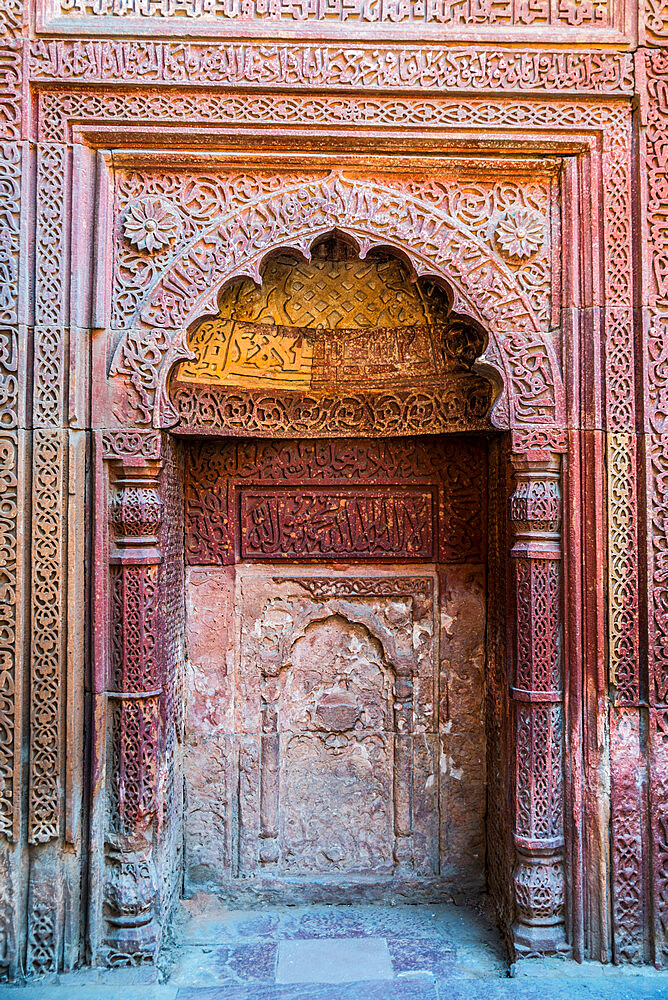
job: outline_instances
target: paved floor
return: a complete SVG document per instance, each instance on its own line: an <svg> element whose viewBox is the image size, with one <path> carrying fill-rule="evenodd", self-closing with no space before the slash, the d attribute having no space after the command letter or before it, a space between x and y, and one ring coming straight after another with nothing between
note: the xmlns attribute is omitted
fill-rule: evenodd
<svg viewBox="0 0 668 1000"><path fill-rule="evenodd" d="M324 906L273 908L253 911L227 911L219 903L185 902L174 948L165 954L161 970L86 970L21 987L0 987L0 998L12 1000L668 1000L668 973L578 966L564 961L525 963L509 970L498 934L482 914L470 909L448 905L400 906Z"/></svg>

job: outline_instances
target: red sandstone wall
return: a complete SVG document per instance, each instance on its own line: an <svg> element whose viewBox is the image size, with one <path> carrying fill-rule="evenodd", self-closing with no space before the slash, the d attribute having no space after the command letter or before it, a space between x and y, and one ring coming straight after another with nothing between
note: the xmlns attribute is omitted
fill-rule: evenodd
<svg viewBox="0 0 668 1000"><path fill-rule="evenodd" d="M356 5L304 16L287 3L270 25L259 9L231 18L224 3L206 17L195 0L154 5L147 14L136 4L11 0L0 5L0 460L3 489L0 629L0 966L5 977L71 967L86 959L108 959L106 912L119 902L105 865L106 791L115 786L113 741L106 707L111 690L110 534L119 540L124 513L114 528L106 518L114 461L161 462L165 374L181 350L193 303L223 281L232 259L252 269L256 247L288 240L304 213L293 199L267 198L260 211L248 208L258 193L251 180L239 181L228 215L213 239L195 221L199 210L178 217L193 240L193 257L164 269L145 248L136 250L133 279L117 286L121 221L115 179L128 170L165 172L165 197L181 170L180 146L205 153L206 173L226 170L230 148L251 161L271 133L304 171L305 149L325 154L317 167L328 172L343 131L343 154L398 148L434 161L486 153L509 178L526 169L526 156L557 160L558 178L550 198L561 270L552 279L548 323L533 328L527 298L515 297L501 245L470 265L466 250L476 236L448 249L425 221L436 216L403 191L399 203L383 193L376 238L391 238L424 267L457 275L494 336L489 362L503 373L506 389L496 413L516 452L565 449L564 630L566 757L564 768L568 943L576 957L665 964L668 937L666 858L668 849L665 529L667 12L659 1L585 0L530 5L508 2L482 14L474 3L437 5L429 16L384 5L368 20ZM160 859L178 852L177 798L161 768L159 785L151 786L142 817ZM512 746L501 722L490 743L496 830L512 828ZM359 200L311 183L303 202L319 205L329 226L358 221ZM179 687L153 696L147 687L114 693L161 699L160 764L172 750ZM491 873L497 895L511 921L510 858ZM133 494L147 539L153 500ZM493 691L492 718L506 719L508 690ZM131 870L135 885L153 890L140 862ZM147 759L142 781L159 781L156 759ZM176 562L162 539L150 558ZM173 667L179 636L165 624ZM479 245L498 239L483 220ZM132 324L113 321L127 304ZM145 682L153 665L152 651L142 664ZM477 203L463 184L460 202ZM133 311L127 297L136 294L143 309Z"/></svg>

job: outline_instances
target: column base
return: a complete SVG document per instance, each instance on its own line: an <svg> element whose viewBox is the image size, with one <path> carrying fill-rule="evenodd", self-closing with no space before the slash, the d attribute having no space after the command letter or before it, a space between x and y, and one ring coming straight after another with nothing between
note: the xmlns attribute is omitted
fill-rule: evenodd
<svg viewBox="0 0 668 1000"><path fill-rule="evenodd" d="M513 943L517 958L540 957L555 955L565 956L569 954L571 949L566 940L564 923L545 925L528 925L516 920L512 927Z"/></svg>

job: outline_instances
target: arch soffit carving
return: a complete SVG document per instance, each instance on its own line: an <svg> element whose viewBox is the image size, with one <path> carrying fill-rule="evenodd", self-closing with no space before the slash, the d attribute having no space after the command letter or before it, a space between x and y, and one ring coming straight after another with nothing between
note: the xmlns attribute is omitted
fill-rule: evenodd
<svg viewBox="0 0 668 1000"><path fill-rule="evenodd" d="M513 272L459 221L420 199L381 185L334 175L249 201L245 209L220 217L180 250L149 287L135 317L134 330L152 328L169 342L157 380L154 426L169 426L171 411L166 388L169 374L177 362L192 355L187 347L187 330L203 318L217 314L220 291L232 280L247 276L259 284L262 261L277 250L292 248L309 258L311 245L320 236L335 229L356 242L362 259L374 247L388 247L407 260L416 276L430 276L445 283L453 294L453 312L467 315L482 325L489 335L489 345L478 366L502 382L503 391L495 406L496 424L502 427L530 424L561 425L564 411L563 386L559 365L550 338L542 332L529 300L515 279Z"/></svg>

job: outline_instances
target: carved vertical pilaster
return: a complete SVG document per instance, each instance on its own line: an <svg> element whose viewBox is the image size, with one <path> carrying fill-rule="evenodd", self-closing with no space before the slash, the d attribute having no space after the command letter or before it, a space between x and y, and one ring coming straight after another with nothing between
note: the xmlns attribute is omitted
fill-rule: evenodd
<svg viewBox="0 0 668 1000"><path fill-rule="evenodd" d="M414 691L413 678L414 664L410 658L404 655L397 660L394 687L394 786L393 790L394 808L394 860L400 870L410 870L413 862L413 824L412 791L413 749L412 726L414 707Z"/></svg>
<svg viewBox="0 0 668 1000"><path fill-rule="evenodd" d="M155 959L159 942L159 930L156 919L157 882L154 853L154 840L158 809L158 776L160 741L160 700L163 682L162 631L160 617L159 575L162 558L157 535L163 518L163 505L158 490L158 477L162 462L128 458L112 463L114 490L111 500L110 518L115 546L111 556L111 658L108 687L110 726L110 796L106 836L107 876L104 896L109 964L134 964Z"/></svg>
<svg viewBox="0 0 668 1000"><path fill-rule="evenodd" d="M512 458L517 483L510 501L510 518L514 542L511 552L515 599L515 669L511 693L515 710L515 818L514 837L517 855L514 880L516 918L513 927L514 945L519 956L558 953L566 950L564 909L563 764L564 725L562 647L561 502L559 456L534 461L525 455Z"/></svg>

